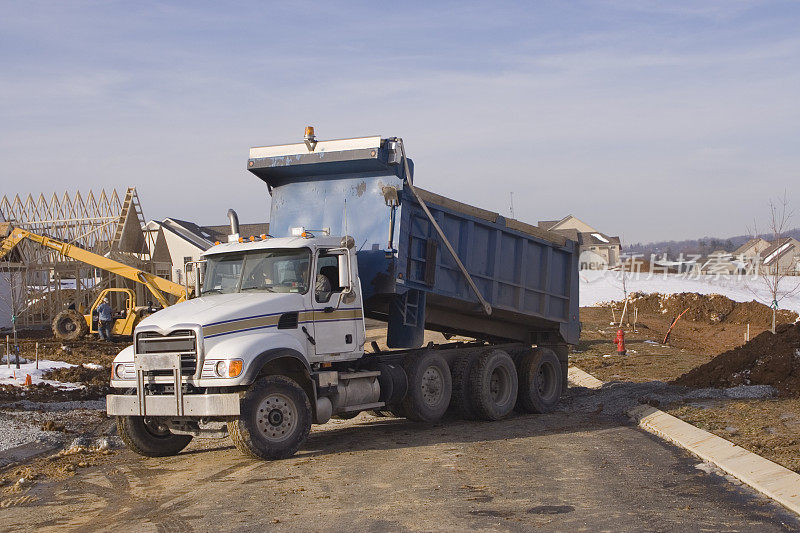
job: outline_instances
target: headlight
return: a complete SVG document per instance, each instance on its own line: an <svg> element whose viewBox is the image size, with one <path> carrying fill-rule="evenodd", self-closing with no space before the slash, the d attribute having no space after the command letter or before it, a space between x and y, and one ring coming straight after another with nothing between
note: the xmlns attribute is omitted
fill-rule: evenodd
<svg viewBox="0 0 800 533"><path fill-rule="evenodd" d="M129 379L134 379L134 372L133 363L119 363L113 366L113 370L112 379L117 379L122 380Z"/></svg>
<svg viewBox="0 0 800 533"><path fill-rule="evenodd" d="M240 376L243 371L243 361L240 359L234 359L230 360L206 360L203 365L201 376L203 378L235 378Z"/></svg>

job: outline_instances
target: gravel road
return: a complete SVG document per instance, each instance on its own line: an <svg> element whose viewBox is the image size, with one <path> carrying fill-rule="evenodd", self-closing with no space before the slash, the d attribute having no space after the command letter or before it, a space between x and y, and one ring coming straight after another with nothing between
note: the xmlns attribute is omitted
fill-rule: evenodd
<svg viewBox="0 0 800 533"><path fill-rule="evenodd" d="M29 443L52 443L65 442L73 438L67 435L62 431L47 431L40 429L47 421L52 421L65 428L81 432L87 424L96 426L105 410L105 400L87 401L75 401L46 403L23 400L16 402L4 404L0 413L0 452Z"/></svg>
<svg viewBox="0 0 800 533"><path fill-rule="evenodd" d="M585 400L586 389L575 389L566 398L563 410L549 415L525 415L494 423L451 421L430 426L413 424L403 419L377 418L366 415L317 427L298 455L285 461L263 462L242 457L227 440L196 441L179 456L162 459L145 459L121 449L62 481L44 480L18 494L0 499L0 530L12 531L79 529L83 532L119 530L133 527L141 531L442 531L465 530L502 531L687 531L794 531L800 529L798 518L754 492L719 475L692 456L635 428L620 415L594 414L572 408Z"/></svg>

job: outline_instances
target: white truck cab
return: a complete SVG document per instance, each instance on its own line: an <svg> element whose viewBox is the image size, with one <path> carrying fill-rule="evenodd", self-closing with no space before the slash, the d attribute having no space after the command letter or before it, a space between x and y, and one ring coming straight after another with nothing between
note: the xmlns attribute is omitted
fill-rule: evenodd
<svg viewBox="0 0 800 533"><path fill-rule="evenodd" d="M219 423L206 429L201 422L226 422L241 415L241 401L249 387L270 367L296 382L315 405L310 413L320 423L356 404L379 407L378 372L364 372L340 384L337 372L324 370L334 363L358 360L364 356L365 330L360 286L352 239L318 235L300 228L296 237L266 238L249 242L231 242L214 246L204 254L205 274L199 297L169 307L144 319L134 331L134 342L114 359L111 386L128 392L107 396L107 413L121 417L121 435L135 450L160 456L163 446L148 449L148 434L162 437L161 445L169 439L187 444L192 435L225 433ZM267 404L283 405L284 411L271 413L273 422L300 415L284 405L286 399L278 396ZM319 398L318 389L336 390L332 397ZM280 427L266 419L256 424Z"/></svg>

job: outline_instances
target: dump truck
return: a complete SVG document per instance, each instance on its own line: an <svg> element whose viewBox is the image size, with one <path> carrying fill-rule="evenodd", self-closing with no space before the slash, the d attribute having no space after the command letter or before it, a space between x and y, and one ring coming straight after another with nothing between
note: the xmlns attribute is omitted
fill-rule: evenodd
<svg viewBox="0 0 800 533"><path fill-rule="evenodd" d="M14 226L11 222L1 222L0 227L0 259L4 258L24 239L55 251L61 255L144 285L155 299L164 307L170 306L169 296L173 296L176 302L182 302L192 295L189 288L102 255L91 252L71 243L67 243ZM96 308L110 295L121 295L125 302L125 309L115 317L111 331L113 335L130 336L136 326L142 318L154 312L152 306L138 306L135 291L127 288L112 288L102 289L90 307L88 314L82 314L76 309L64 309L55 316L52 325L53 334L57 339L69 341L79 339L91 333L98 333L98 325L95 315Z"/></svg>
<svg viewBox="0 0 800 533"><path fill-rule="evenodd" d="M199 297L170 307L142 321L135 329L134 342L114 359L107 413L116 417L120 436L133 451L149 457L176 454L195 437L230 437L243 454L262 459L281 459L296 453L314 424L324 424L332 417L350 417L365 411L428 423L438 421L449 411L468 419L499 420L514 412L543 413L553 409L565 389L569 346L579 341L577 244L557 234L418 188L401 138L370 137L320 141L308 130L302 143L252 148L246 168L265 183L271 196L270 236L243 241L233 218L230 239L204 252ZM386 348L366 341L365 320L370 318L386 323ZM445 342L424 344L425 330L442 332Z"/></svg>

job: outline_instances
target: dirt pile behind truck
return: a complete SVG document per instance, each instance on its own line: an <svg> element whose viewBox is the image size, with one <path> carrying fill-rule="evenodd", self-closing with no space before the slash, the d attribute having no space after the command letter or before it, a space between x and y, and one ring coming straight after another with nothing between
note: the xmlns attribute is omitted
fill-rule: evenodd
<svg viewBox="0 0 800 533"><path fill-rule="evenodd" d="M776 329L776 334L766 331L760 334L747 343L719 355L707 363L693 369L675 380L673 384L695 388L712 387L730 387L740 385L753 385L760 384L774 386L783 396L800 396L800 323L780 324Z"/></svg>
<svg viewBox="0 0 800 533"><path fill-rule="evenodd" d="M690 309L681 319L712 324L726 323L733 324L749 324L754 328L771 328L772 320L772 308L756 301L744 302L736 302L722 295L714 294L703 295L696 293L661 294L657 293L648 294L639 292L632 294L631 304L637 306L640 313L659 313L670 319L676 317L685 310ZM798 314L788 310L778 310L777 323L792 323L798 318Z"/></svg>

